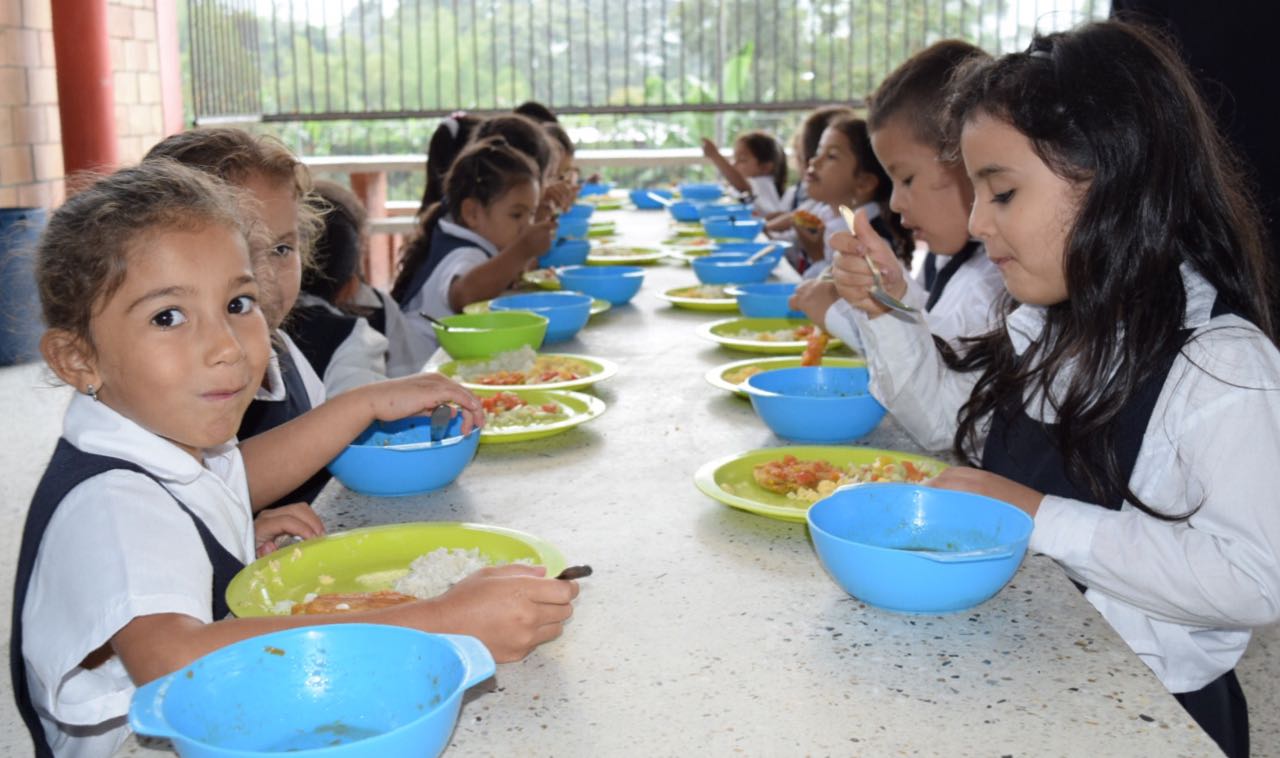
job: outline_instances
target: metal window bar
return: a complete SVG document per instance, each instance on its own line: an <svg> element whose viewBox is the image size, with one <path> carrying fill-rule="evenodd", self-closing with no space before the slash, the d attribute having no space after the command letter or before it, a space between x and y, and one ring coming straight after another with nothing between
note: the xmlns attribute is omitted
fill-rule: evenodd
<svg viewBox="0 0 1280 758"><path fill-rule="evenodd" d="M460 108L502 111L528 99L539 99L559 113L621 115L742 111L797 111L828 103L860 103L898 63L932 41L951 36L967 38L995 53L1024 48L1038 25L1044 32L1107 16L1110 3L1085 0L861 0L788 3L777 0L485 0L187 0L190 93L196 123L251 119L287 122L440 117ZM750 45L750 60L738 59Z"/></svg>

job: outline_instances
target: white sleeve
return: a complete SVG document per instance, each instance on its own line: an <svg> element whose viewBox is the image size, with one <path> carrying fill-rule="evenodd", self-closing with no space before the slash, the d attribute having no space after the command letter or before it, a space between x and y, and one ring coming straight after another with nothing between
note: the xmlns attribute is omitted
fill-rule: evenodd
<svg viewBox="0 0 1280 758"><path fill-rule="evenodd" d="M1280 512L1275 503L1280 486L1280 354L1255 330L1251 346L1239 345L1228 360L1206 353L1193 340L1170 373L1143 443L1130 486L1147 504L1171 515L1197 510L1185 521L1163 522L1131 507L1118 511L1059 497L1046 496L1037 513L1030 547L1059 560L1069 572L1096 590L1134 606L1156 619L1200 627L1250 627L1273 623L1280 619Z"/></svg>
<svg viewBox="0 0 1280 758"><path fill-rule="evenodd" d="M958 338L980 336L993 330L999 324L998 305L1006 289L998 268L983 254L967 261L955 274L926 318L932 333L953 344Z"/></svg>
<svg viewBox="0 0 1280 758"><path fill-rule="evenodd" d="M423 286L422 310L437 319L456 314L450 304L449 293L453 280L491 259L478 247L456 248L442 260Z"/></svg>
<svg viewBox="0 0 1280 758"><path fill-rule="evenodd" d="M756 213L761 216L782 211L784 207L780 198L772 176L757 176L747 178L754 198L752 204Z"/></svg>
<svg viewBox="0 0 1280 758"><path fill-rule="evenodd" d="M38 707L64 724L93 725L127 713L134 686L118 661L89 670L81 667L81 662L136 617L162 613L182 614L210 623L212 572L194 522L162 487L145 475L126 471L111 471L89 479L71 490L58 507L41 542L22 614L24 629L23 652L31 679L32 697Z"/></svg>
<svg viewBox="0 0 1280 758"><path fill-rule="evenodd" d="M872 319L858 309L854 316L864 344L872 393L894 416L917 443L929 451L949 449L958 426L958 410L968 399L979 377L976 372L959 373L946 367L927 326L920 320L893 311Z"/></svg>
<svg viewBox="0 0 1280 758"><path fill-rule="evenodd" d="M387 338L371 327L366 319L359 318L348 336L334 352L325 371L323 381L327 398L348 390L387 378L386 359L388 344Z"/></svg>
<svg viewBox="0 0 1280 758"><path fill-rule="evenodd" d="M823 321L826 331L843 342L851 349L858 352L864 352L865 348L857 322L856 309L843 298L838 298L828 309L823 317Z"/></svg>

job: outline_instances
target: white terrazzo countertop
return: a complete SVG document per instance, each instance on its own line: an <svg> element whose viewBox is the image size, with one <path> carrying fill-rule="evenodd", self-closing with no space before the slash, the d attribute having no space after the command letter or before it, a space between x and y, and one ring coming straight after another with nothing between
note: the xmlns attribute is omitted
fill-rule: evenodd
<svg viewBox="0 0 1280 758"><path fill-rule="evenodd" d="M593 565L564 636L536 650L523 662L498 666L497 676L468 693L447 755L595 756L600 755L1053 755L1200 756L1217 754L1216 748L1048 558L1030 556L1003 592L972 611L944 616L904 616L867 607L840 590L819 565L803 526L726 508L694 489L692 475L705 460L781 443L756 419L748 402L706 385L705 370L749 355L724 350L693 335L697 325L727 315L676 310L654 295L696 280L687 266L653 266L633 303L599 316L574 340L553 349L606 357L621 364L618 375L591 390L610 406L601 419L544 441L484 446L456 483L429 495L392 499L364 498L332 482L316 506L331 531L403 521L459 520L505 526L539 535L559 547L569 562ZM628 243L654 242L667 231L664 218L655 214L614 213ZM890 449L917 449L890 417L861 444ZM130 740L119 755L155 757L160 749ZM5 712L16 755L25 742L14 712Z"/></svg>

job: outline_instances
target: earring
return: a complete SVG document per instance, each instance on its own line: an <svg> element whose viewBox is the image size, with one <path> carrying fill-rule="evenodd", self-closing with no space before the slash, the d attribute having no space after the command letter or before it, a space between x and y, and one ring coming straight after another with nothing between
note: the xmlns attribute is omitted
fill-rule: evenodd
<svg viewBox="0 0 1280 758"><path fill-rule="evenodd" d="M86 390L86 394L91 397L94 401L98 400L97 394L97 390L93 384L88 384Z"/></svg>

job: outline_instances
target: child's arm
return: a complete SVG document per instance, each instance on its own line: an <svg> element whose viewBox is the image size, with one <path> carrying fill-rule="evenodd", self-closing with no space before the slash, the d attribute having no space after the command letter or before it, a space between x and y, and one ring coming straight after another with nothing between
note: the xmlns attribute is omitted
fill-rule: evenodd
<svg viewBox="0 0 1280 758"><path fill-rule="evenodd" d="M576 582L544 578L544 567L510 565L479 570L439 597L373 611L338 614L280 616L223 620L207 624L188 615L167 613L135 617L111 638L111 647L121 659L135 684L141 685L176 670L203 655L249 637L294 627L338 623L377 623L405 626L430 632L468 634L481 639L499 663L520 660L540 644L560 635L579 590Z"/></svg>
<svg viewBox="0 0 1280 758"><path fill-rule="evenodd" d="M751 186L747 179L731 164L725 159L714 142L707 138L702 138L702 145L704 156L710 160L727 182L737 190L741 192L751 192Z"/></svg>
<svg viewBox="0 0 1280 758"><path fill-rule="evenodd" d="M527 263L545 253L551 246L558 222L554 216L546 220L533 224L516 241L492 258L456 277L449 286L449 305L456 312L460 312L466 305L495 297L508 288L523 272Z"/></svg>
<svg viewBox="0 0 1280 758"><path fill-rule="evenodd" d="M441 403L452 402L459 406L464 416L463 431L470 431L475 419L483 418L482 407L474 395L448 378L438 374L420 374L358 387L332 398L308 412L280 426L241 442L240 448L244 461L252 505L255 511L286 495L332 460L357 436L375 420L394 420L426 413Z"/></svg>

